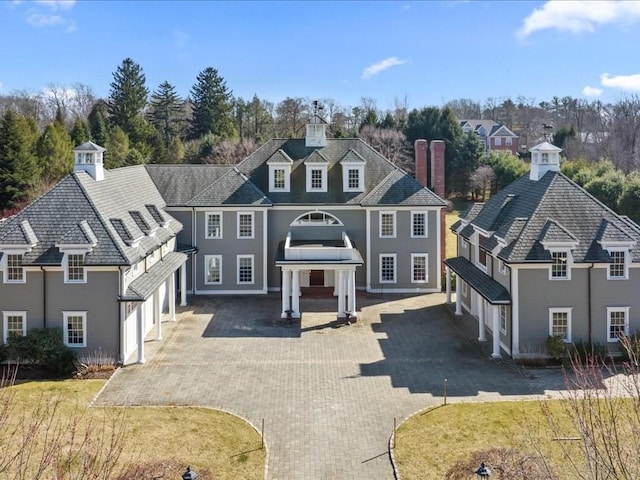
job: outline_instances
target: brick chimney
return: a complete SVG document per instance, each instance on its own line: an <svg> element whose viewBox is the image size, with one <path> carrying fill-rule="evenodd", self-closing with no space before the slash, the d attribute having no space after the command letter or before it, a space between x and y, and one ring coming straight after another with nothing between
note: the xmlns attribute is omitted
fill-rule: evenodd
<svg viewBox="0 0 640 480"><path fill-rule="evenodd" d="M445 142L442 140L432 140L430 145L431 157L431 164L430 187L437 195L444 199L445 197Z"/></svg>
<svg viewBox="0 0 640 480"><path fill-rule="evenodd" d="M425 187L428 187L427 180L427 154L428 144L425 139L419 139L414 142L415 160L415 177L418 182Z"/></svg>

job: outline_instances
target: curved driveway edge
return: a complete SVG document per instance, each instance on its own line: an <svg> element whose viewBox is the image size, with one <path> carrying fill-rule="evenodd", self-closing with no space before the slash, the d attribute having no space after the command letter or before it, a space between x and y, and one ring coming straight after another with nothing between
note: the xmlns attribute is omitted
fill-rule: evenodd
<svg viewBox="0 0 640 480"><path fill-rule="evenodd" d="M95 405L187 405L212 407L240 416L255 426L265 422L265 441L269 446L267 479L352 479L385 480L395 478L389 458L389 438L393 434L394 420L402 421L412 413L440 403L444 378L448 380L449 401L476 401L520 398L531 395L546 395L562 388L562 375L558 371L526 376L509 361L493 362L475 339L478 324L468 317L451 317L442 306L444 294L405 297L358 298L361 315L356 324L338 327L335 323L335 299L301 299L302 319L296 326L283 326L280 321L280 296L192 298L190 306L181 308L178 323L165 322L165 340L147 342L148 363L126 366L108 382L96 401Z"/></svg>

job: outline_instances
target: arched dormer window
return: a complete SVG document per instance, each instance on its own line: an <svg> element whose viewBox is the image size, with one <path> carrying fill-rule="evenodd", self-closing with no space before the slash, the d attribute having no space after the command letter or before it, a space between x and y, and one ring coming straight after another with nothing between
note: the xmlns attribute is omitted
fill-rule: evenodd
<svg viewBox="0 0 640 480"><path fill-rule="evenodd" d="M336 217L326 212L318 211L310 212L301 215L291 222L290 226L326 226L328 225L343 226L343 223Z"/></svg>

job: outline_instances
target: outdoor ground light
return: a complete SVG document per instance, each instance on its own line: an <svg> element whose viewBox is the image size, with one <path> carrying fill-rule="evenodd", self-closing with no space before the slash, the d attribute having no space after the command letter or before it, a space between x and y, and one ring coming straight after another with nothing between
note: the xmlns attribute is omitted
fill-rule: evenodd
<svg viewBox="0 0 640 480"><path fill-rule="evenodd" d="M191 470L190 466L189 465L184 473L183 472L182 479L185 480L193 480L197 479L198 476L197 473Z"/></svg>
<svg viewBox="0 0 640 480"><path fill-rule="evenodd" d="M478 479L489 479L491 472L491 470L487 467L486 467L484 462L481 462L480 467L476 470L475 474L476 473Z"/></svg>

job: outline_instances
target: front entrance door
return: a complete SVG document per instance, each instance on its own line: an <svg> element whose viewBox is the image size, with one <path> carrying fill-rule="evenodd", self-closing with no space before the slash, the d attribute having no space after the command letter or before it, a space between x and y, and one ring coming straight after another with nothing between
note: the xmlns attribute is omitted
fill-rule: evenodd
<svg viewBox="0 0 640 480"><path fill-rule="evenodd" d="M310 277L309 282L310 286L324 286L324 270L311 270L310 273Z"/></svg>

